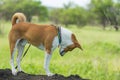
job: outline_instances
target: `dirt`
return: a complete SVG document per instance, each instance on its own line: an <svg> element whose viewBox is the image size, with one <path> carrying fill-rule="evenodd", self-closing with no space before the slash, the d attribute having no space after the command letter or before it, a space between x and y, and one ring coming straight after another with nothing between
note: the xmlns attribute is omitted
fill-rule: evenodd
<svg viewBox="0 0 120 80"><path fill-rule="evenodd" d="M16 75L18 76L13 76L10 69L0 69L0 80L90 80L88 79L84 79L77 75L71 75L67 77L63 77L65 76L59 74L55 74L54 76L49 77L46 75L39 75L29 74L22 72L20 72Z"/></svg>

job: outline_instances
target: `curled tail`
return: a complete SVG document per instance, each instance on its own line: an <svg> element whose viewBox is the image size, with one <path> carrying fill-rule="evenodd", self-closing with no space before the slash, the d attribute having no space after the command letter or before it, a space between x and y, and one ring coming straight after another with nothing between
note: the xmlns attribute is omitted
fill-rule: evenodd
<svg viewBox="0 0 120 80"><path fill-rule="evenodd" d="M17 23L22 22L26 22L26 16L22 13L15 13L12 17L12 26L16 24Z"/></svg>

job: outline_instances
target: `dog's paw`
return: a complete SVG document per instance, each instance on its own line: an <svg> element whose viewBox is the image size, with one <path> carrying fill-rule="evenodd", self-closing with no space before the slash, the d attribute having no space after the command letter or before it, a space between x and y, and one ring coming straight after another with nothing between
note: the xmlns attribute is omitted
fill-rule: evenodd
<svg viewBox="0 0 120 80"><path fill-rule="evenodd" d="M12 70L12 75L16 76L17 74L17 70Z"/></svg>
<svg viewBox="0 0 120 80"><path fill-rule="evenodd" d="M22 72L22 69L20 68L18 68L18 72Z"/></svg>
<svg viewBox="0 0 120 80"><path fill-rule="evenodd" d="M55 74L51 73L47 73L47 76L53 76Z"/></svg>

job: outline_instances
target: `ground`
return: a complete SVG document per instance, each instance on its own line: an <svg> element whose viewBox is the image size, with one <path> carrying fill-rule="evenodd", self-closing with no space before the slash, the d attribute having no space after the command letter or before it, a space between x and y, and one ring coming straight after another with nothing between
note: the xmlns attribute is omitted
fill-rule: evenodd
<svg viewBox="0 0 120 80"><path fill-rule="evenodd" d="M13 76L10 69L0 69L0 80L87 80L89 79L84 79L77 75L71 75L67 77L62 76L64 75L55 74L54 76L50 77L49 77L45 75L40 75L28 74L23 72L19 72L17 76Z"/></svg>

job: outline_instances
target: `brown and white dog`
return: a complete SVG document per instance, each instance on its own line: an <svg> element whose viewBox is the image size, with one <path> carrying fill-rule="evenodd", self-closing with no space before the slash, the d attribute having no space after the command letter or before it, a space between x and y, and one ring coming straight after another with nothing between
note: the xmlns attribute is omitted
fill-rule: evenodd
<svg viewBox="0 0 120 80"><path fill-rule="evenodd" d="M44 69L46 70L46 74L49 76L50 76L54 75L50 72L49 68L49 64L52 54L52 53L56 47L57 48L59 45L60 49L60 55L62 55L62 56L67 52L73 50L75 48L80 48L82 51L82 49L75 36L72 32L62 27L57 27L53 25L42 25L34 24L26 22L26 18L24 14L22 13L15 13L12 18L12 27L9 33L9 38L10 50L11 56L11 60L10 64L11 62L12 73L13 75L17 75L17 72L21 71L20 63L24 48L27 43L31 44L36 47L40 49L45 51L45 52ZM18 51L17 61L18 71L15 69L14 60L14 55L16 51L17 49Z"/></svg>

